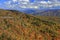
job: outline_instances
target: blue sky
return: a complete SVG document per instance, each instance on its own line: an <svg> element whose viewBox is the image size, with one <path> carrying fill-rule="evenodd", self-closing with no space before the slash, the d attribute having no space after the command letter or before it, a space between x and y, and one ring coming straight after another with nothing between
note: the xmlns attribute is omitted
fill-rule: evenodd
<svg viewBox="0 0 60 40"><path fill-rule="evenodd" d="M59 0L0 0L0 8L7 9L22 9L20 8L24 9L26 8L35 9L40 9L44 8L42 9L51 8L60 8L60 4ZM54 4L57 3L59 4Z"/></svg>

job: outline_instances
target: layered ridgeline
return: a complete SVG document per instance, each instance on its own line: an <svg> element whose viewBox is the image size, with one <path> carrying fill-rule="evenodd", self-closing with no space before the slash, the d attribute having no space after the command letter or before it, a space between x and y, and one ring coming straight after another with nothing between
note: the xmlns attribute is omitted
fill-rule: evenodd
<svg viewBox="0 0 60 40"><path fill-rule="evenodd" d="M60 17L60 9L47 9L49 10L38 11L32 14L34 15L45 16L55 16Z"/></svg>
<svg viewBox="0 0 60 40"><path fill-rule="evenodd" d="M55 16L60 17L60 9L50 9L42 10L38 10L34 9L36 10L30 9L28 10L23 11L26 12L28 14L29 13L33 15L42 16Z"/></svg>
<svg viewBox="0 0 60 40"><path fill-rule="evenodd" d="M5 10L0 10L0 40L60 40L60 18L58 17L51 17L39 16L35 16L27 14L22 13L17 11L15 11L9 10L11 11Z"/></svg>

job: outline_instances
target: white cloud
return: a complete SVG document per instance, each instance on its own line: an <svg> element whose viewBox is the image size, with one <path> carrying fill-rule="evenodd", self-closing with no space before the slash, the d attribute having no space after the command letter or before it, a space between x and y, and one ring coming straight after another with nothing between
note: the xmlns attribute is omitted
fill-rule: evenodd
<svg viewBox="0 0 60 40"><path fill-rule="evenodd" d="M47 2L50 4L53 2L49 1Z"/></svg>
<svg viewBox="0 0 60 40"><path fill-rule="evenodd" d="M38 6L34 6L35 10L36 9L40 8Z"/></svg>
<svg viewBox="0 0 60 40"><path fill-rule="evenodd" d="M25 8L32 8L39 9L39 7L47 8L50 7L56 6L60 6L60 5L57 5L60 4L60 2L57 2L58 4L55 4L56 2L53 2L53 5L52 2L53 1L40 1L34 0L37 2L30 3L30 1L28 0L11 0L4 3L9 6L6 7L12 8L16 8L14 7L18 8L16 7ZM16 2L18 2L18 4L14 4ZM12 2L13 4L11 4ZM55 0L55 1L56 1L57 0Z"/></svg>
<svg viewBox="0 0 60 40"><path fill-rule="evenodd" d="M14 2L18 2L22 1L29 2L29 0L11 0Z"/></svg>
<svg viewBox="0 0 60 40"><path fill-rule="evenodd" d="M51 4L53 2L49 1L40 1L41 4Z"/></svg>
<svg viewBox="0 0 60 40"><path fill-rule="evenodd" d="M47 4L47 2L46 1L42 1L39 3Z"/></svg>
<svg viewBox="0 0 60 40"><path fill-rule="evenodd" d="M17 0L12 0L13 2L17 2Z"/></svg>
<svg viewBox="0 0 60 40"><path fill-rule="evenodd" d="M38 6L28 6L28 8L31 8L38 9Z"/></svg>
<svg viewBox="0 0 60 40"><path fill-rule="evenodd" d="M26 6L20 6L20 8L26 8Z"/></svg>
<svg viewBox="0 0 60 40"><path fill-rule="evenodd" d="M22 0L28 2L30 1L28 0Z"/></svg>
<svg viewBox="0 0 60 40"><path fill-rule="evenodd" d="M6 5L10 5L6 7L12 8L11 7L14 8L14 7L18 7L19 6L20 8L35 8L36 10L39 7L35 5L34 3L30 3L29 0L13 0L13 1L7 1L7 2L5 2ZM15 2L18 2L18 4L17 5L16 4L14 4ZM13 2L13 4L11 4ZM17 5L19 5L17 6ZM8 4L7 4L8 3Z"/></svg>
<svg viewBox="0 0 60 40"><path fill-rule="evenodd" d="M19 3L21 4L28 4L28 2L23 2L25 1L21 2Z"/></svg>
<svg viewBox="0 0 60 40"><path fill-rule="evenodd" d="M11 1L6 1L8 2L3 2L8 5L11 4Z"/></svg>
<svg viewBox="0 0 60 40"><path fill-rule="evenodd" d="M26 6L28 5L23 5L19 7L22 8L31 8L38 9L38 6L30 5Z"/></svg>

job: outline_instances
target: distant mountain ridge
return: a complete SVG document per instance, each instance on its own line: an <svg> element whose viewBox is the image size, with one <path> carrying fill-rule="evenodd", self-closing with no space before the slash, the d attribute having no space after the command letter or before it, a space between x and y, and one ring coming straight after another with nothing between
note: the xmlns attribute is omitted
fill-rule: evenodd
<svg viewBox="0 0 60 40"><path fill-rule="evenodd" d="M51 10L39 11L35 13L33 13L33 15L42 16L55 16L60 17L60 9L56 9L55 11L55 9L51 9Z"/></svg>
<svg viewBox="0 0 60 40"><path fill-rule="evenodd" d="M60 9L50 9L42 10L30 9L25 9L20 11L18 10L10 10L8 11L20 12L27 14L31 14L37 16L53 16L60 17ZM1 8L0 10L2 10ZM8 10L8 9L7 8L7 10Z"/></svg>
<svg viewBox="0 0 60 40"><path fill-rule="evenodd" d="M60 9L45 9L41 10L33 9L26 9L21 11L27 14L31 14L37 16L55 16L60 17Z"/></svg>

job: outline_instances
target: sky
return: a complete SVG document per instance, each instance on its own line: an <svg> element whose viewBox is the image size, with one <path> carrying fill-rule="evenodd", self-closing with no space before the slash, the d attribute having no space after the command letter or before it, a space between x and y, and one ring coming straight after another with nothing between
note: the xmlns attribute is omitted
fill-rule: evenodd
<svg viewBox="0 0 60 40"><path fill-rule="evenodd" d="M6 9L46 9L51 8L49 9L58 8L59 10L60 6L60 0L0 0L0 8L3 9L1 8Z"/></svg>

